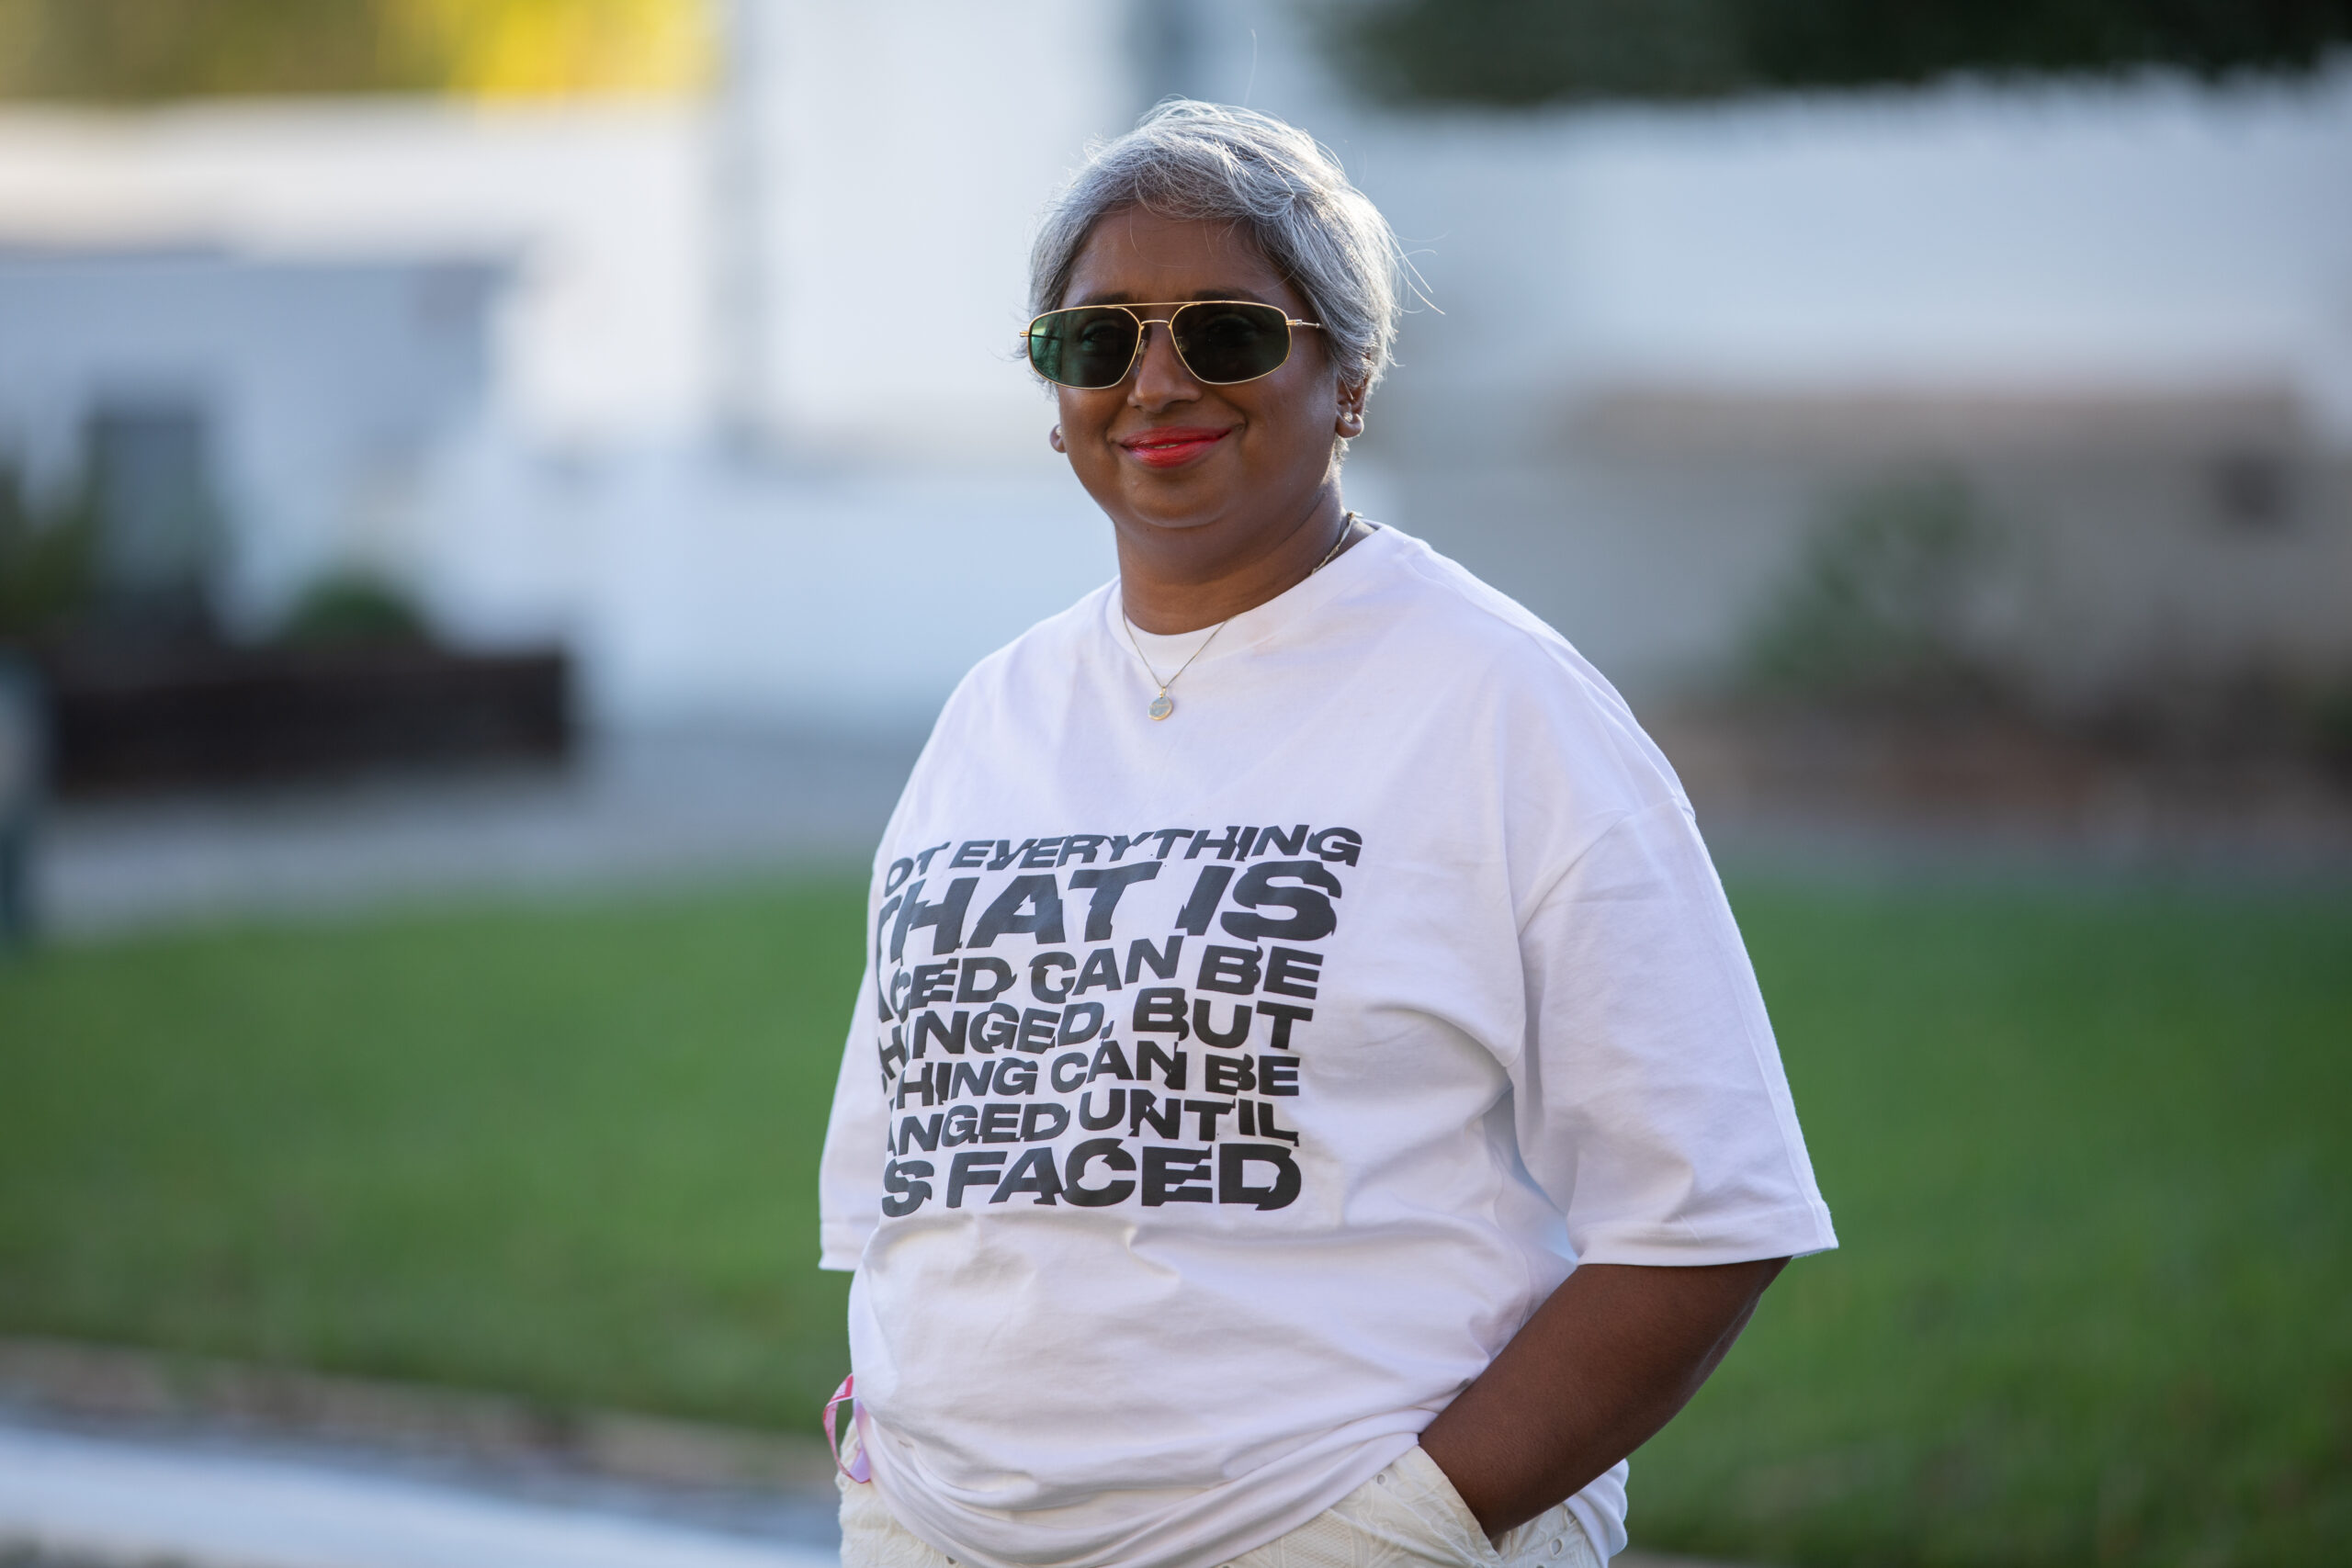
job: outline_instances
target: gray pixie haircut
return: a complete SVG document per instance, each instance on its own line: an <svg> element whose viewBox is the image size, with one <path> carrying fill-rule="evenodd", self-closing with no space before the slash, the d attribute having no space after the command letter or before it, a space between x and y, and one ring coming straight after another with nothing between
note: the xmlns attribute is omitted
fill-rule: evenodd
<svg viewBox="0 0 2352 1568"><path fill-rule="evenodd" d="M1031 253L1030 311L1033 316L1061 307L1080 250L1097 224L1110 212L1133 207L1172 219L1226 220L1238 223L1306 299L1344 380L1374 386L1390 365L1399 310L1400 253L1391 227L1368 197L1349 183L1337 161L1304 131L1257 111L1178 97L1164 100L1144 115L1131 132L1089 148L1089 157L1046 209Z"/></svg>

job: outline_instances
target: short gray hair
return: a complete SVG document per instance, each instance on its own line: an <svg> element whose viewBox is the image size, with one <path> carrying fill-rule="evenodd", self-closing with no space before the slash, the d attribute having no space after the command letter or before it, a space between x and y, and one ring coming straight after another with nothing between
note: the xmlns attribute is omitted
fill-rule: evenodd
<svg viewBox="0 0 2352 1568"><path fill-rule="evenodd" d="M1178 97L1157 104L1126 135L1090 147L1088 160L1047 205L1031 251L1031 314L1060 308L1080 250L1102 218L1129 206L1179 220L1225 220L1243 225L1271 262L1306 299L1345 381L1375 385L1390 364L1399 309L1400 253L1391 227L1368 197L1349 183L1336 159L1304 132L1262 112Z"/></svg>

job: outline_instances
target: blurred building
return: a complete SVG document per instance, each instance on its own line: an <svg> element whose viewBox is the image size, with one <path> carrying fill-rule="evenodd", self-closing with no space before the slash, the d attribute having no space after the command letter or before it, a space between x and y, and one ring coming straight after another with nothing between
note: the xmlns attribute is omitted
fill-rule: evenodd
<svg viewBox="0 0 2352 1568"><path fill-rule="evenodd" d="M850 8L783 7L745 17L742 81L722 103L492 107L427 101L227 103L119 115L19 109L0 114L0 242L23 259L0 282L0 306L28 322L25 354L0 351L0 439L51 490L86 477L108 409L168 407L203 446L207 506L218 522L212 586L239 626L266 627L311 581L347 570L390 575L421 597L445 635L481 647L560 637L582 653L594 713L625 722L709 717L919 725L971 660L1108 575L1109 545L1043 440L1048 405L1012 356L1026 218L1092 129L1133 118L1124 71L1103 85L1082 6L1039 7L1036 28L1080 51L1070 71L1050 73L1113 104L1072 116L1042 91L1030 103L1057 113L1017 159L968 128L990 125L992 84L1016 64L1017 18L940 8L921 74L877 75L920 110L892 145L893 98L842 91L831 105L753 51L752 36L819 85L834 53L872 62L889 36L856 37ZM304 315L271 280L440 276L460 264L483 269L467 320L416 320L420 342L387 349L383 315L355 286ZM1000 257L985 274L942 259L921 218L935 203L891 196L893 176L995 222L953 253ZM416 440L350 440L393 404ZM405 370L435 356L482 370L424 386ZM985 44L997 51L989 73L954 71ZM959 143L974 166L953 168L930 150ZM326 372L298 389L289 366ZM130 316L112 308L141 278ZM774 112L788 90L800 118Z"/></svg>
<svg viewBox="0 0 2352 1568"><path fill-rule="evenodd" d="M438 449L481 420L490 371L488 318L505 276L502 265L469 259L300 259L229 251L128 247L0 251L0 419L35 490L87 484L100 510L99 579L106 598L171 616L168 602L210 596L230 624L254 624L315 578L357 565L397 578L413 568L415 491Z"/></svg>
<svg viewBox="0 0 2352 1568"><path fill-rule="evenodd" d="M1517 113L1376 109L1332 80L1297 8L1268 0L1161 5L736 0L724 88L710 104L243 103L116 117L17 110L0 118L0 311L17 310L0 360L0 435L57 474L119 409L172 410L210 454L226 544L218 573L238 617L259 626L316 574L351 563L398 575L453 637L484 645L559 634L583 654L596 712L629 722L707 715L913 725L971 660L1110 572L1105 530L1043 439L1051 410L1016 359L1028 222L1082 147L1168 91L1251 103L1312 128L1394 218L1428 287L1351 468L1351 496L1509 586L1639 694L1724 682L1824 519L1869 486L1931 475L1966 489L2001 545L1981 629L2022 682L2073 701L2156 677L2230 678L2255 667L2320 680L2352 667L2352 72L2296 85L2207 89L2160 79L2059 89L1979 86L1690 108Z"/></svg>
<svg viewBox="0 0 2352 1568"><path fill-rule="evenodd" d="M2322 679L2352 669L2352 72L2311 85L2211 90L2168 82L2037 89L1981 87L1668 111L1598 111L1514 121L1449 117L1373 128L1362 151L1373 187L1416 244L1444 317L1414 321L1383 426L1415 514L1480 568L1508 571L1538 607L1638 685L1719 680L1803 541L1852 496L1891 480L1943 474L1967 486L2000 548L1991 638L1999 658L2034 690L2075 702L2165 674L2230 680L2257 669Z"/></svg>

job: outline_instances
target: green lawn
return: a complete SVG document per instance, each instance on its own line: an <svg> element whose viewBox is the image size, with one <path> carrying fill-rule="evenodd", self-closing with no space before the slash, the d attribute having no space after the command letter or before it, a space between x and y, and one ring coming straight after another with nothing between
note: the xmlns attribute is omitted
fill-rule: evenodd
<svg viewBox="0 0 2352 1568"><path fill-rule="evenodd" d="M1748 887L1737 896L1845 1249L1792 1268L1711 1388L1635 1464L1634 1531L1646 1544L1794 1564L2334 1563L2352 1534L2352 899L1928 891L1870 894ZM51 953L0 971L0 1330L132 1342L801 1429L841 1371L841 1280L814 1271L813 1165L856 965L856 887L841 882L588 907L431 911L306 929L237 928Z"/></svg>
<svg viewBox="0 0 2352 1568"><path fill-rule="evenodd" d="M223 930L50 953L0 975L0 1330L126 1341L805 1430L846 1367L843 1277L816 1270L815 1169L859 968L859 886L837 884L604 907L426 913L346 925Z"/></svg>
<svg viewBox="0 0 2352 1568"><path fill-rule="evenodd" d="M2352 1545L2352 902L1924 894L1883 898L1752 894L1739 901L1843 1250L1792 1267L1737 1353L1635 1472L1636 1530L1687 1547L1805 1563L2133 1564L2342 1563Z"/></svg>

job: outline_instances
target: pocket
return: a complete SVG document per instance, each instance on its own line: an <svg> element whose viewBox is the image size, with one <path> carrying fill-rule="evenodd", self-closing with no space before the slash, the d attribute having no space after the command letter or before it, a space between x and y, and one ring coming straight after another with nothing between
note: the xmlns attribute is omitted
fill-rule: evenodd
<svg viewBox="0 0 2352 1568"><path fill-rule="evenodd" d="M841 1554L842 1568L879 1568L893 1561L897 1524L871 1482L858 1483L837 1472L834 1480L841 1497L838 1517L842 1539Z"/></svg>
<svg viewBox="0 0 2352 1568"><path fill-rule="evenodd" d="M1399 1502L1436 1529L1446 1544L1463 1562L1491 1568L1502 1562L1493 1544L1451 1480L1418 1443L1393 1465L1390 1473L1396 1480Z"/></svg>
<svg viewBox="0 0 2352 1568"><path fill-rule="evenodd" d="M1506 1533L1497 1548L1506 1568L1603 1568L1604 1562L1573 1512L1564 1503Z"/></svg>

